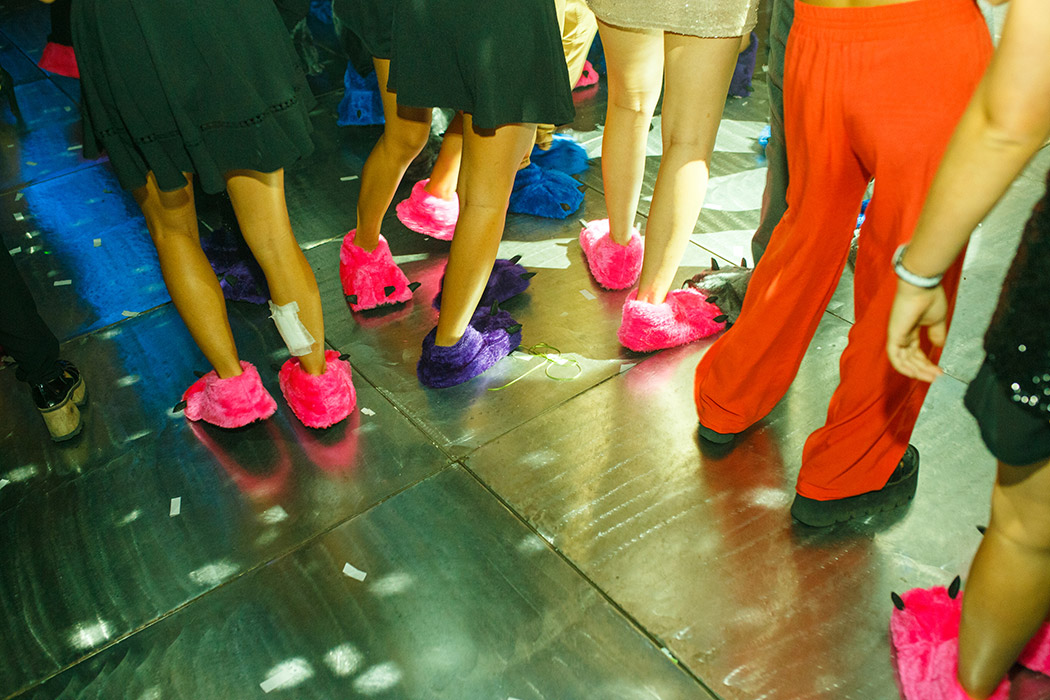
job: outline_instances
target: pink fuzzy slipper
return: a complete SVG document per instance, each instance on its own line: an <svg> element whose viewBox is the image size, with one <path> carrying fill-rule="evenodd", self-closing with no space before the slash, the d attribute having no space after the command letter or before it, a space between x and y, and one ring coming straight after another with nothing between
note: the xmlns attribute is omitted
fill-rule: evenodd
<svg viewBox="0 0 1050 700"><path fill-rule="evenodd" d="M452 239L459 214L459 196L454 194L452 200L445 200L431 194L424 189L429 182L429 178L418 182L413 186L410 197L396 205L397 218L408 228L421 234L445 241Z"/></svg>
<svg viewBox="0 0 1050 700"><path fill-rule="evenodd" d="M968 696L957 680L958 658L958 638L963 594L958 592L958 577L949 588L914 589L895 599L896 608L891 615L890 628L892 645L895 652L898 678L903 699L908 700L968 700ZM1025 648L1018 660L1022 666L1044 674L1050 671L1050 625L1044 624ZM1005 677L989 700L1006 700L1010 695L1010 681Z"/></svg>
<svg viewBox="0 0 1050 700"><path fill-rule="evenodd" d="M574 90L596 84L599 80L599 75L592 64L589 60L584 63L583 70L580 77L573 88Z"/></svg>
<svg viewBox="0 0 1050 700"><path fill-rule="evenodd" d="M622 345L637 352L648 352L683 345L719 332L725 328L724 318L718 307L707 302L704 294L692 289L672 290L661 305L636 300L636 291L632 291L624 305L618 337Z"/></svg>
<svg viewBox="0 0 1050 700"><path fill-rule="evenodd" d="M334 350L327 350L325 354L326 370L322 375L310 375L301 368L299 357L291 357L284 364L279 373L279 384L285 399L296 416L304 425L314 428L326 428L346 418L356 407L356 393L352 382L350 364Z"/></svg>
<svg viewBox="0 0 1050 700"><path fill-rule="evenodd" d="M619 290L629 288L637 282L641 270L643 255L643 245L638 229L633 229L628 246L622 246L613 241L609 234L609 223L608 219L590 221L580 231L580 243L591 274L602 287L609 290Z"/></svg>
<svg viewBox="0 0 1050 700"><path fill-rule="evenodd" d="M380 235L378 244L373 251L367 252L354 244L356 229L346 233L340 252L340 264L339 271L344 293L351 308L355 311L372 309L382 305L403 303L411 299L412 293L419 284L410 282L394 261L388 243L384 237Z"/></svg>
<svg viewBox="0 0 1050 700"><path fill-rule="evenodd" d="M276 411L276 403L264 387L256 369L252 364L241 360L242 375L221 379L214 370L206 374L191 385L184 393L182 399L186 402L185 415L191 421L203 420L214 425L225 428L239 428L257 420L269 418Z"/></svg>

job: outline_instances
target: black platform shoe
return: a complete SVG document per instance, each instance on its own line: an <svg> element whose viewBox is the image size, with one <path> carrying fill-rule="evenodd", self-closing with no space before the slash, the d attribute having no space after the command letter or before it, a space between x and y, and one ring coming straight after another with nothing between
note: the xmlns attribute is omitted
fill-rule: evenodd
<svg viewBox="0 0 1050 700"><path fill-rule="evenodd" d="M78 407L84 405L87 400L87 389L79 371L72 363L59 359L60 372L54 377L42 383L31 384L31 392L35 405L41 414L53 440L57 442L70 439L78 435L82 427L81 415Z"/></svg>
<svg viewBox="0 0 1050 700"><path fill-rule="evenodd" d="M14 87L14 80L10 73L0 66L0 97L5 98L12 113L20 123L24 121L18 105Z"/></svg>

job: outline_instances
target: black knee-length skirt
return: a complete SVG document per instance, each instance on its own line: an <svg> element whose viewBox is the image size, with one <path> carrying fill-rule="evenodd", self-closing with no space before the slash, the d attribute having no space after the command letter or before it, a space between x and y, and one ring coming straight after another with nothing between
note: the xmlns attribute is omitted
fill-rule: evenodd
<svg viewBox="0 0 1050 700"><path fill-rule="evenodd" d="M123 188L134 189L145 184L147 172L153 171L161 190L176 190L186 185L185 172L196 174L206 192L218 192L225 187L224 174L236 168L270 172L290 165L313 150L309 112L314 102L295 51L272 0L78 0L73 3L72 24L74 43L82 78L85 154L89 158L106 151Z"/></svg>
<svg viewBox="0 0 1050 700"><path fill-rule="evenodd" d="M575 115L554 0L397 0L394 18L390 89L397 93L398 104L414 107L444 107L471 113L476 128L489 129L512 123L569 123Z"/></svg>

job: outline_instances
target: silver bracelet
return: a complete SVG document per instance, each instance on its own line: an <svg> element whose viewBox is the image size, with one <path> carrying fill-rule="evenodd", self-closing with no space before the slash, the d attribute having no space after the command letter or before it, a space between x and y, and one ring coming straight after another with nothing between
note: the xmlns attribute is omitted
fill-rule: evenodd
<svg viewBox="0 0 1050 700"><path fill-rule="evenodd" d="M938 275L931 277L926 277L918 275L910 271L903 265L902 260L903 256L907 250L908 244L906 243L898 247L893 259L893 264L894 270L898 278L911 285L921 288L928 289L932 289L938 286L943 278L943 274Z"/></svg>

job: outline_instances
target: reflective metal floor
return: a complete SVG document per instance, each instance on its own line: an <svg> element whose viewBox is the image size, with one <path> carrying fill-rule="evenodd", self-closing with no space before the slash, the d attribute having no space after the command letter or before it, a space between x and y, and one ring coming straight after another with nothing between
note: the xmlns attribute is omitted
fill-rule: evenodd
<svg viewBox="0 0 1050 700"><path fill-rule="evenodd" d="M501 251L538 272L530 292L506 305L524 327L524 345L546 343L578 358L583 372L571 381L549 379L532 356L510 357L484 376L452 390L422 390L414 375L420 340L436 318L431 303L449 247L387 221L384 230L410 278L424 283L409 305L382 314L351 314L341 297L336 270L339 240L353 220L360 168L379 131L334 126L341 66L333 55L316 83L318 152L288 174L291 217L323 290L329 345L351 356L361 410L328 433L302 428L281 400L274 420L231 433L190 424L170 409L204 363L168 301L141 217L104 165L80 157L75 81L52 80L33 67L46 31L46 9L27 0L0 3L0 61L16 78L27 128L0 111L0 233L71 359L81 367L92 392L82 437L54 446L12 371L0 371L0 698L347 698L540 700L676 698L882 700L896 697L887 639L890 591L945 582L966 570L986 516L993 466L960 399L980 360L980 339L1014 246L1050 162L1045 152L982 227L970 251L959 311L944 362L949 374L934 385L914 439L924 458L919 493L909 511L822 533L793 525L787 512L804 439L822 420L853 313L848 270L786 400L729 453L699 447L691 396L693 368L708 342L646 356L624 351L615 338L624 293L604 293L590 279L579 248L577 219L603 215L599 161L604 89L580 95L574 133L592 151L584 208L565 223L512 215ZM727 104L708 201L679 277L690 277L713 256L735 262L747 256L765 175L756 141L767 110L759 84L754 97ZM272 364L285 357L283 346L261 306L230 304L238 344L279 398ZM659 163L659 118L651 139L646 196Z"/></svg>

